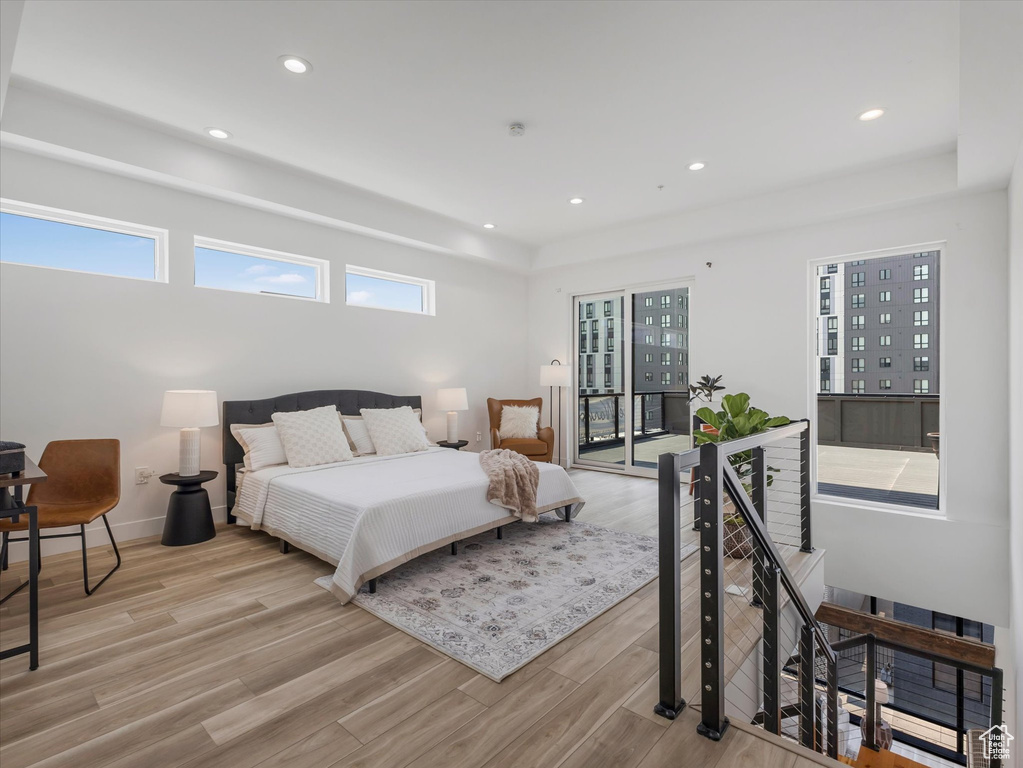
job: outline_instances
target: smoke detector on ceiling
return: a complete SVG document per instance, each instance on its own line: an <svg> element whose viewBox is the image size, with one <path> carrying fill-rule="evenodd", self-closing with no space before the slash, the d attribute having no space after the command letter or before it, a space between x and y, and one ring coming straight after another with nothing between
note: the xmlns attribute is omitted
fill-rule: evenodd
<svg viewBox="0 0 1023 768"><path fill-rule="evenodd" d="M509 134L514 137L522 136L525 131L525 126L521 123L516 122L509 125Z"/></svg>

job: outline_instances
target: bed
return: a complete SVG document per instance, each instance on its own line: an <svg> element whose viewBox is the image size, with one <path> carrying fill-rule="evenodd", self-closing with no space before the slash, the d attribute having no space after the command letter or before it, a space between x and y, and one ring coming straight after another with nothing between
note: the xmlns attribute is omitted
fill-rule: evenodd
<svg viewBox="0 0 1023 768"><path fill-rule="evenodd" d="M274 412L306 410L332 404L343 414L358 415L361 408L422 407L419 396L396 396L359 390L327 390L286 395L259 401L225 401L223 427L228 503L228 521L261 530L336 566L330 589L343 602L349 601L366 581L375 587L375 578L397 566L438 547L451 546L454 555L458 541L477 534L518 521L511 513L486 501L487 477L480 467L477 454L435 447L428 450L392 456L361 456L349 461L296 469L283 465L252 471L238 471L245 454L231 432L231 425L269 423ZM563 467L539 463L540 479L537 495L537 511L555 511L568 522L584 503Z"/></svg>

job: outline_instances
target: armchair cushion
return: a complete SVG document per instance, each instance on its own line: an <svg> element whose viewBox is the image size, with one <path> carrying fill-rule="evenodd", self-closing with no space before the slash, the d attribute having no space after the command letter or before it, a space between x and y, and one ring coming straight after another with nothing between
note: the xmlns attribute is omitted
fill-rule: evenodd
<svg viewBox="0 0 1023 768"><path fill-rule="evenodd" d="M499 431L502 440L509 439L536 439L539 416L539 408L532 406L503 405L501 412Z"/></svg>
<svg viewBox="0 0 1023 768"><path fill-rule="evenodd" d="M527 456L541 456L546 454L548 450L548 443L538 439L510 438L501 441L497 448L511 450Z"/></svg>

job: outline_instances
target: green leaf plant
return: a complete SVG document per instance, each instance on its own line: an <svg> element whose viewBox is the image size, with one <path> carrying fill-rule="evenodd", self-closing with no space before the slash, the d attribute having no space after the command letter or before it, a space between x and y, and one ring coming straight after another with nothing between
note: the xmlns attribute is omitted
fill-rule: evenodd
<svg viewBox="0 0 1023 768"><path fill-rule="evenodd" d="M750 406L750 396L744 392L732 395L723 395L721 402L721 410L715 411L708 407L702 407L695 414L713 429L709 431L700 431L695 434L696 446L708 443L723 443L736 439L764 432L771 428L790 424L790 418L783 416L771 417L767 412ZM734 453L729 456L729 461L739 478L747 494L752 496L753 455L751 450ZM769 472L779 472L777 468L768 466L766 482L769 487L773 484L774 476ZM725 521L741 525L743 522L740 515L734 514L726 517Z"/></svg>

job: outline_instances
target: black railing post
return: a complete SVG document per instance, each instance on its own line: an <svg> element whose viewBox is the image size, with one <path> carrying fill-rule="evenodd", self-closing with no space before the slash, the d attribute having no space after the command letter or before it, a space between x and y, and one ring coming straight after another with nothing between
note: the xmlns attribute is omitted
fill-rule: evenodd
<svg viewBox="0 0 1023 768"><path fill-rule="evenodd" d="M724 715L724 611L723 556L723 463L725 457L718 444L707 443L701 446L699 471L701 516L700 531L701 562L700 585L700 625L701 694L702 720L697 729L699 733L713 740L720 740L728 724L728 720Z"/></svg>
<svg viewBox="0 0 1023 768"><path fill-rule="evenodd" d="M699 477L697 474L694 486L693 523L693 530L696 531L700 530L701 506L699 495ZM693 448L698 447L696 441L696 435L698 431L698 424L701 420L694 414L691 415L692 425L691 429L692 437L692 444Z"/></svg>
<svg viewBox="0 0 1023 768"><path fill-rule="evenodd" d="M838 673L837 666L838 660L837 655L827 661L827 702L826 706L827 716L827 757L838 760Z"/></svg>
<svg viewBox="0 0 1023 768"><path fill-rule="evenodd" d="M767 565L764 570L763 597L763 638L762 642L763 656L762 682L763 692L764 727L768 731L777 735L781 734L780 698L779 627L779 606L780 570L773 563Z"/></svg>
<svg viewBox="0 0 1023 768"><path fill-rule="evenodd" d="M866 642L865 689L865 709L863 723L864 738L861 744L874 751L880 751L877 743L876 690L876 643L873 635L868 635Z"/></svg>
<svg viewBox="0 0 1023 768"><path fill-rule="evenodd" d="M589 397L584 397L584 444L589 445L591 441L590 434L590 401Z"/></svg>
<svg viewBox="0 0 1023 768"><path fill-rule="evenodd" d="M765 524L766 530L767 493L766 450L762 447L754 447L751 452L752 456L751 499L758 515ZM764 563L768 555L760 546L756 546L755 556L753 562L752 585L752 606L759 606L763 604L762 595L765 568Z"/></svg>
<svg viewBox="0 0 1023 768"><path fill-rule="evenodd" d="M991 726L998 726L1003 724L1003 686L1004 682L1003 675L1003 671L999 668L993 668L991 672ZM989 768L1001 768L1003 761L999 758L991 758ZM1004 740L999 744L1004 747L1005 743Z"/></svg>
<svg viewBox="0 0 1023 768"><path fill-rule="evenodd" d="M639 397L640 398L641 434L646 435L646 412L644 398L645 396L641 394Z"/></svg>
<svg viewBox="0 0 1023 768"><path fill-rule="evenodd" d="M801 552L813 552L812 539L810 497L810 454L811 450L810 441L810 429L808 424L807 428L799 434L800 471L800 512Z"/></svg>
<svg viewBox="0 0 1023 768"><path fill-rule="evenodd" d="M812 750L815 748L815 717L816 713L815 696L815 672L814 668L815 646L813 628L810 624L804 623L800 628L799 647L798 687L799 693L799 729L800 745Z"/></svg>
<svg viewBox="0 0 1023 768"><path fill-rule="evenodd" d="M615 440L622 436L620 433L620 420L619 409L620 405L619 400L619 396L615 394L613 403L614 413L614 418Z"/></svg>
<svg viewBox="0 0 1023 768"><path fill-rule="evenodd" d="M659 702L654 709L655 713L673 720L685 706L681 693L681 653L682 643L681 612L680 459L679 454L665 453L658 458L658 548L659 570Z"/></svg>
<svg viewBox="0 0 1023 768"><path fill-rule="evenodd" d="M663 431L667 431L666 420L666 392L662 391L660 394L661 408L661 428Z"/></svg>

